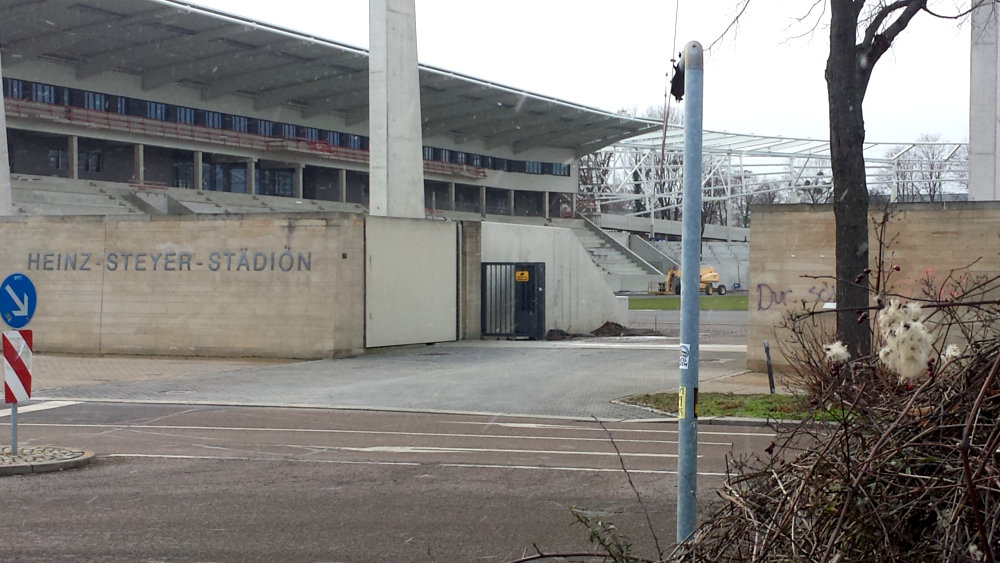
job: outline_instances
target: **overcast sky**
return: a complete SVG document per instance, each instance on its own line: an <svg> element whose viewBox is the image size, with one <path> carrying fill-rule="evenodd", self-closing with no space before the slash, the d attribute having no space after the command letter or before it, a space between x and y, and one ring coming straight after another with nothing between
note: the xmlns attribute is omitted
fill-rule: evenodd
<svg viewBox="0 0 1000 563"><path fill-rule="evenodd" d="M663 104L663 93L674 37L675 0L416 0L419 61L495 82L607 110ZM738 30L713 49L706 61L705 129L795 137L828 138L825 74L827 41L826 16L812 36L791 39L812 29L812 23L797 24L794 19L805 15L813 0L753 0ZM920 134L940 134L944 141L967 141L969 121L969 27L920 14L875 69L864 107L869 141L901 142L915 140ZM203 5L360 47L368 47L368 0L196 0ZM737 0L704 0L681 2L675 52L691 39L708 45L721 34L734 15ZM958 0L938 1L938 9L954 13Z"/></svg>

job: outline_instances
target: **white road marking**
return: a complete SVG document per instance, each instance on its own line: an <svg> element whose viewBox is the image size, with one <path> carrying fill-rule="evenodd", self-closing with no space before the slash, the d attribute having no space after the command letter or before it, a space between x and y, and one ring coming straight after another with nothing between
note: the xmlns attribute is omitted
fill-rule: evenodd
<svg viewBox="0 0 1000 563"><path fill-rule="evenodd" d="M479 464L438 464L439 467L475 468L514 469L539 470L570 471L579 472L606 472L619 473L623 470L612 468L587 468L575 467L541 466L505 465ZM649 470L629 469L628 472L632 474L653 474L676 475L678 471L666 470ZM726 477L727 473L707 472L698 472L698 476L705 476Z"/></svg>
<svg viewBox="0 0 1000 563"><path fill-rule="evenodd" d="M601 427L586 427L580 426L537 423L513 423L466 421L438 421L445 424L454 424L484 426L494 426L514 428L551 429L589 431L606 433ZM707 431L699 429L698 434L703 435L736 436L774 436L774 432L761 432L757 433L747 432L729 432ZM622 432L664 434L677 434L678 430L633 429L616 427L611 429L612 434Z"/></svg>
<svg viewBox="0 0 1000 563"><path fill-rule="evenodd" d="M436 433L327 429L262 428L195 426L167 425L136 425L90 424L29 423L22 426L89 428L104 428L126 430L182 430L260 432L279 433L300 433L378 435L424 437L508 439L517 440L534 440L596 442L610 442L607 438L592 438L549 436L532 436L477 434ZM614 438L619 443L652 444L677 444L677 440L645 440ZM698 444L704 446L733 446L732 442L707 442L699 441ZM590 430L589 428L567 427L568 428Z"/></svg>
<svg viewBox="0 0 1000 563"><path fill-rule="evenodd" d="M205 456L170 454L107 454L100 457L119 458L139 458L164 459L209 460L238 461L288 462L301 463L315 463L361 465L413 466L424 465L418 462L387 462L365 461L331 460L297 459L257 457L222 456Z"/></svg>
<svg viewBox="0 0 1000 563"><path fill-rule="evenodd" d="M300 447L330 450L372 453L428 453L432 454L443 453L498 453L521 454L565 455L588 456L609 456L616 457L620 454L613 452L540 450L499 449L489 448L426 447L422 446L388 446L354 447L302 446L295 446ZM622 457L675 458L678 454L635 453L621 452Z"/></svg>
<svg viewBox="0 0 1000 563"><path fill-rule="evenodd" d="M18 407L18 414L33 412L48 410L79 404L77 401L49 401ZM11 413L11 409L0 410L0 418L9 417Z"/></svg>
<svg viewBox="0 0 1000 563"><path fill-rule="evenodd" d="M204 456L157 454L109 454L101 457L120 458L169 459L190 460L246 461L267 462L302 463L316 463L362 465L405 466L415 466L455 468L502 469L609 473L619 473L622 469L606 468L594 468L559 466L542 466L520 465L448 463L434 464L411 462L383 462L299 459L222 456ZM677 475L677 471L665 470L636 470L628 470L633 474L652 474ZM726 473L706 472L699 472L698 475L704 476L725 477Z"/></svg>

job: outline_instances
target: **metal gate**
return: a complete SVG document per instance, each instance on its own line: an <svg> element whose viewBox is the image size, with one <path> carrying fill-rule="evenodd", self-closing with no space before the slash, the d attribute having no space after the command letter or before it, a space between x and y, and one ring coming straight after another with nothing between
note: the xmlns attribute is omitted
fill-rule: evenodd
<svg viewBox="0 0 1000 563"><path fill-rule="evenodd" d="M481 316L482 336L489 336L515 338L526 338L540 340L545 337L545 286L544 263L482 263L482 311Z"/></svg>

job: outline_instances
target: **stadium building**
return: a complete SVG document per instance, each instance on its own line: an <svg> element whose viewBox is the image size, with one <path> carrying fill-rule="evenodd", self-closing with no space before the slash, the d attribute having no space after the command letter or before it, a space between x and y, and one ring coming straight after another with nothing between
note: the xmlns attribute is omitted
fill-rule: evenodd
<svg viewBox="0 0 1000 563"><path fill-rule="evenodd" d="M658 125L423 65L418 66L425 218L369 217L369 53L365 50L174 0L0 0L0 53L14 216L0 219L0 258L10 271L28 274L39 288L36 347L40 351L320 358L355 353L372 347L478 338L486 334L518 338L515 318L527 279L542 298L531 335L538 338L547 329L586 332L609 320L625 322L626 304L607 281L612 263L646 276L660 273L599 230L574 217L579 180L578 157L654 128ZM585 251L580 236L594 240L601 255Z"/></svg>

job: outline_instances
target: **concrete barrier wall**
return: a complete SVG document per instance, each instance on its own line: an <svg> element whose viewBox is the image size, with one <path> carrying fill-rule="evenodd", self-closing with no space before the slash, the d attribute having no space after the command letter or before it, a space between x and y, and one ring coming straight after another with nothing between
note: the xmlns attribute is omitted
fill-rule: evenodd
<svg viewBox="0 0 1000 563"><path fill-rule="evenodd" d="M835 244L833 212L831 206L777 205L753 207L754 220L751 226L749 309L749 320L747 361L749 369L764 370L763 340L772 341L772 359L778 369L787 369L787 362L774 345L776 340L787 339L788 333L777 327L791 309L814 308L836 301L833 281L802 278L803 275L832 276L835 270L834 250ZM994 276L1000 273L1000 202L961 202L944 204L902 204L898 206L887 229L886 239L892 242L885 251L901 269L890 280L892 293L921 296L921 280L928 276L940 285L953 269L961 270L955 275ZM870 227L870 257L873 270L877 267L878 239ZM823 322L832 330L835 326L833 315Z"/></svg>
<svg viewBox="0 0 1000 563"><path fill-rule="evenodd" d="M373 347L449 341L457 340L457 235L457 223L433 220L368 217L366 223L366 347Z"/></svg>
<svg viewBox="0 0 1000 563"><path fill-rule="evenodd" d="M610 321L625 325L628 318L628 298L615 296L573 232L564 228L488 223L482 223L482 262L544 262L546 266L546 330L558 329L573 333L587 333Z"/></svg>
<svg viewBox="0 0 1000 563"><path fill-rule="evenodd" d="M277 215L123 220L103 217L79 217L10 219L0 222L0 261L5 276L18 271L31 277L38 294L37 313L28 328L35 330L36 349L46 352L259 357L321 358L363 351L364 253L364 217L352 214L302 215Z"/></svg>

